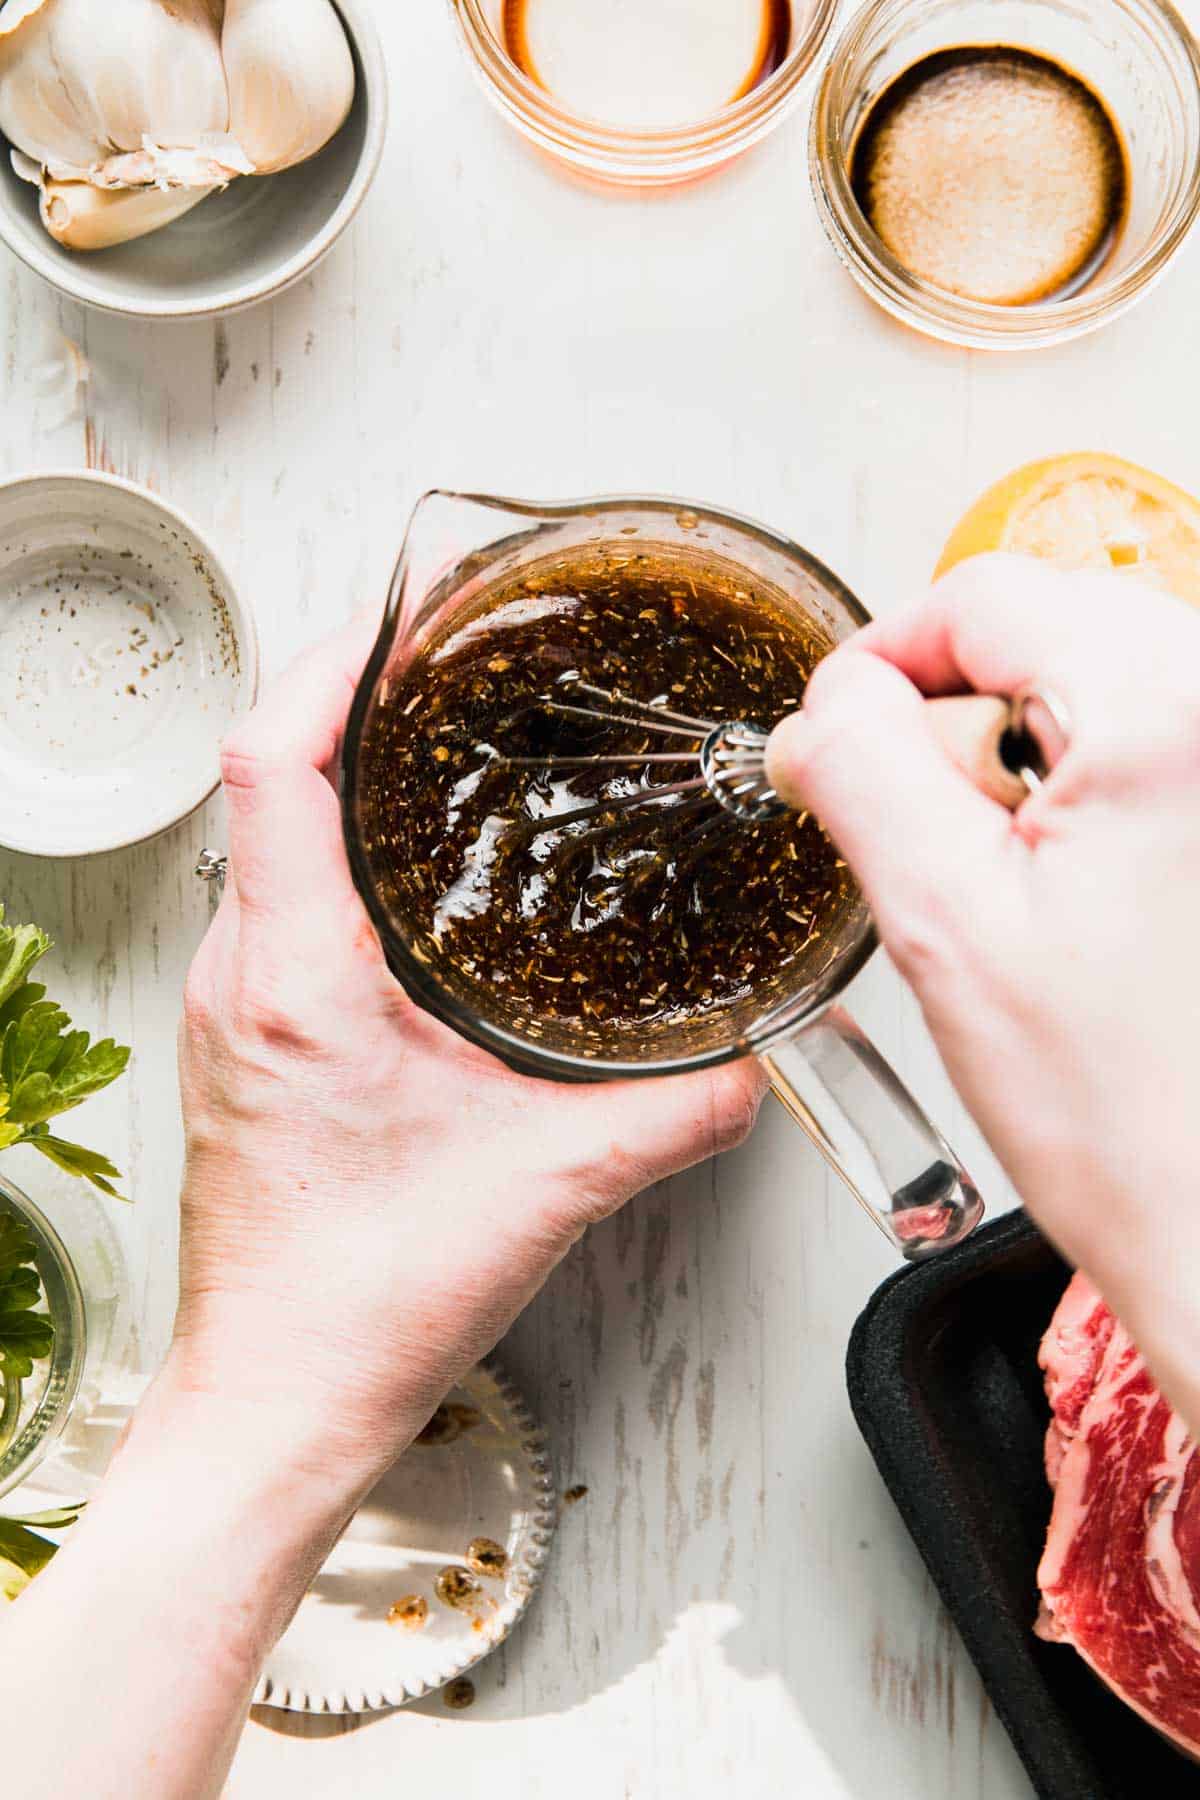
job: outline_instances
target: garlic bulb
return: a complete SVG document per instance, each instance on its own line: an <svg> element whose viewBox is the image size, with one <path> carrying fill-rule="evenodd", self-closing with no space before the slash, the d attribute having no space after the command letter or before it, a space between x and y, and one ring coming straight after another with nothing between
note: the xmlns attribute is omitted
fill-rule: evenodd
<svg viewBox="0 0 1200 1800"><path fill-rule="evenodd" d="M355 68L344 29L330 0L226 0L222 50L229 91L231 132L261 175L291 167L317 153L339 130L350 112L355 92Z"/></svg>
<svg viewBox="0 0 1200 1800"><path fill-rule="evenodd" d="M270 174L315 155L343 125L354 99L355 73L349 42L332 0L0 0L0 130L33 167L32 178L42 190L42 219L54 237L71 248L99 248L159 228L238 175Z"/></svg>
<svg viewBox="0 0 1200 1800"><path fill-rule="evenodd" d="M46 177L36 163L14 151L11 158L16 174L41 189L40 216L49 234L64 247L79 251L100 250L144 236L177 219L198 205L213 188L182 187L166 190L155 187L114 189L98 187L85 182L65 182Z"/></svg>
<svg viewBox="0 0 1200 1800"><path fill-rule="evenodd" d="M228 136L229 99L213 0L18 0L16 16L10 0L0 11L0 128L12 143L46 168L51 178L106 186L139 185L161 180L163 185L213 185L212 166ZM206 146L200 168L192 171L181 158L174 170L160 170L152 146L190 151L202 143ZM143 163L134 180L121 170L122 159L137 152ZM246 164L230 141L231 174Z"/></svg>

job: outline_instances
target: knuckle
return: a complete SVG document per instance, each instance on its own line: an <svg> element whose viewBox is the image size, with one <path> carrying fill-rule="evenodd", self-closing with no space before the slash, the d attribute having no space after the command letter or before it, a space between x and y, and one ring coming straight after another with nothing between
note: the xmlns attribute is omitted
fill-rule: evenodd
<svg viewBox="0 0 1200 1800"><path fill-rule="evenodd" d="M847 683L854 681L855 671L850 659L859 655L858 651L848 651L844 649L833 653L817 664L808 680L804 696L805 713L815 722L816 718L828 715L837 705L837 697L844 689Z"/></svg>
<svg viewBox="0 0 1200 1800"><path fill-rule="evenodd" d="M325 1033L308 1018L309 1010L294 983L274 978L266 972L259 971L252 974L243 973L236 983L231 1008L235 1029L243 1040L257 1043L271 1051L306 1058L315 1057L321 1050Z"/></svg>
<svg viewBox="0 0 1200 1800"><path fill-rule="evenodd" d="M1029 580L1036 566L1030 557L1005 550L991 550L976 553L956 564L936 581L935 590L942 604L954 611L975 607L980 599L995 595L1003 598L1016 582ZM1053 579L1058 579L1060 573L1049 564Z"/></svg>
<svg viewBox="0 0 1200 1800"><path fill-rule="evenodd" d="M254 791L270 771L271 761L258 741L252 720L246 719L235 725L222 741L220 757L222 781L227 789Z"/></svg>
<svg viewBox="0 0 1200 1800"><path fill-rule="evenodd" d="M880 932L887 951L898 970L918 992L960 965L959 943L962 926L959 913L941 890L926 888L895 909L889 908L880 920Z"/></svg>
<svg viewBox="0 0 1200 1800"><path fill-rule="evenodd" d="M712 1122L712 1154L720 1154L735 1149L747 1139L756 1122L764 1090L764 1082L756 1064L741 1068L718 1072L713 1081Z"/></svg>

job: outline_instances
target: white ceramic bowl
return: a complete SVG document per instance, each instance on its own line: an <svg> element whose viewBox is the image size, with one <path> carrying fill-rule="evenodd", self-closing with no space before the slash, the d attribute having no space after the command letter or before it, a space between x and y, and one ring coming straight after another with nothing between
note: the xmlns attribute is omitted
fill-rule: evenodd
<svg viewBox="0 0 1200 1800"><path fill-rule="evenodd" d="M39 222L37 190L13 172L7 143L0 137L0 239L34 271L72 299L118 314L160 318L199 318L233 311L278 294L308 273L330 249L359 209L380 163L387 125L387 67L371 13L371 0L335 0L354 51L357 79L355 105L344 127L318 156L293 169L269 177L240 178L166 228L128 244L93 253L74 252L58 245Z"/></svg>
<svg viewBox="0 0 1200 1800"><path fill-rule="evenodd" d="M194 525L145 489L107 475L78 472L27 476L0 483L0 846L38 856L76 857L122 848L158 834L188 815L213 793L219 779L219 742L227 727L256 697L259 661L256 630L220 562Z"/></svg>

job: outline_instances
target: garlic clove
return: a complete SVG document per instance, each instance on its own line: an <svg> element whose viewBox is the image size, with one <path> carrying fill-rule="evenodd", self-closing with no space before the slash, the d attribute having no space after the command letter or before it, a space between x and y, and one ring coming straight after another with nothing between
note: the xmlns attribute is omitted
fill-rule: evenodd
<svg viewBox="0 0 1200 1800"><path fill-rule="evenodd" d="M61 80L54 64L51 19L56 0L16 0L10 0L0 10L0 130L15 145L40 163L48 160L48 150L82 166L104 155L103 142L95 127L90 107L82 112L65 72Z"/></svg>
<svg viewBox="0 0 1200 1800"><path fill-rule="evenodd" d="M13 0L0 13L0 128L13 144L56 173L103 179L105 167L113 156L142 150L146 139L170 147L193 147L205 136L229 132L229 96L221 54L218 9L213 0L16 0L18 11L11 19Z"/></svg>
<svg viewBox="0 0 1200 1800"><path fill-rule="evenodd" d="M345 31L331 0L226 0L222 46L230 100L230 130L260 174L270 174L300 163L319 152L344 124L352 105L355 91L355 67Z"/></svg>
<svg viewBox="0 0 1200 1800"><path fill-rule="evenodd" d="M97 251L137 239L175 221L202 201L212 189L186 188L101 189L90 184L61 182L47 179L42 184L41 219L49 234L64 247L81 252Z"/></svg>

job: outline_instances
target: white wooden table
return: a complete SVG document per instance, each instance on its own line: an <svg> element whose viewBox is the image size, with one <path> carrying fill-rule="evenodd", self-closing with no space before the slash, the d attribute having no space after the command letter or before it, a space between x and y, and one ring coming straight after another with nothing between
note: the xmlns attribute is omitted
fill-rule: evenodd
<svg viewBox="0 0 1200 1800"><path fill-rule="evenodd" d="M4 472L89 462L150 483L208 525L260 616L268 669L384 590L409 506L432 483L542 496L639 489L707 499L768 520L822 556L879 612L920 587L954 518L983 484L1029 456L1080 446L1119 450L1200 491L1200 363L1193 354L1198 245L1140 310L1105 334L1052 353L990 358L933 345L893 325L858 295L825 244L808 193L804 109L762 149L708 182L658 198L587 190L527 149L472 86L445 5L379 5L394 75L394 122L385 167L358 226L314 277L276 303L214 326L128 324L68 307L10 259L2 264ZM856 1314L890 1257L780 1110L770 1108L746 1149L649 1195L583 1242L504 1345L503 1356L552 1433L562 1484L586 1483L588 1498L566 1514L546 1587L520 1634L479 1672L477 1705L453 1715L438 1701L361 1725L261 1714L250 1727L231 1784L239 1798L453 1793L457 1800L684 1800L694 1795L800 1793L818 1800L1017 1800L1031 1791L859 1440L843 1393L843 1347ZM185 969L206 924L207 897L190 872L203 844L224 845L217 805L152 846L75 867L0 856L0 896L57 938L57 983L77 1015L136 1046L131 1079L92 1106L88 1132L129 1170L137 1205L120 1219L145 1367L165 1348L173 1312L180 1141L172 1050ZM996 1210L1010 1197L949 1089L911 1001L879 960L857 983L856 1008L973 1165ZM82 346L93 368L89 416L45 431L31 366L47 320Z"/></svg>

